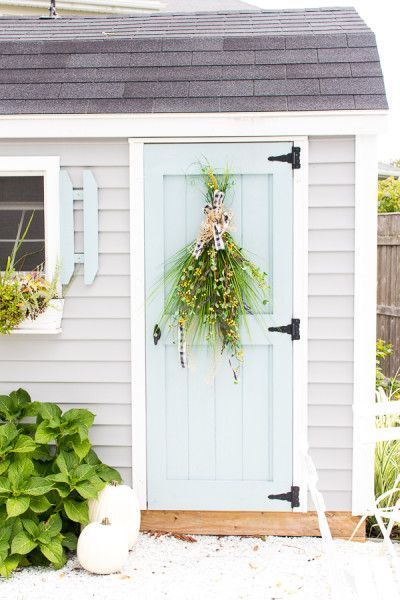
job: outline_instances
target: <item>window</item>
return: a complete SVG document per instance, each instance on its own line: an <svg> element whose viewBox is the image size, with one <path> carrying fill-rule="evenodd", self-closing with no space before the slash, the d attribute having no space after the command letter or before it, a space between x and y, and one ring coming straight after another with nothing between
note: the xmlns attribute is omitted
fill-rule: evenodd
<svg viewBox="0 0 400 600"><path fill-rule="evenodd" d="M29 229L18 253L16 263L17 270L28 271L40 264L44 265L45 272L48 279L53 276L60 258L59 207L59 157L0 157L0 270L4 269L8 257L12 251L15 241L20 239L29 223Z"/></svg>
<svg viewBox="0 0 400 600"><path fill-rule="evenodd" d="M28 230L16 257L15 265L18 271L26 271L34 269L37 265L45 263L44 197L44 185L43 176L0 176L0 209L1 213L0 226L0 270L4 270L7 262L7 258L11 253L16 240L20 240L28 226Z"/></svg>

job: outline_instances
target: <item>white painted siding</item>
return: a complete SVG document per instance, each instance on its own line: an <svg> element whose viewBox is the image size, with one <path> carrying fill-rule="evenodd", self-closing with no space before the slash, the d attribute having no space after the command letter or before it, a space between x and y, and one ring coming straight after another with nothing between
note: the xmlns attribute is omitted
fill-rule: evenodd
<svg viewBox="0 0 400 600"><path fill-rule="evenodd" d="M354 251L354 202L355 146L353 137L332 138L311 138L309 150L310 159L309 176L309 318L309 438L310 451L319 473L319 484L329 510L351 510L352 428L353 327Z"/></svg>
<svg viewBox="0 0 400 600"><path fill-rule="evenodd" d="M103 460L118 468L125 480L130 482L131 448L129 283L129 196L128 141L67 141L1 142L0 155L55 155L61 157L61 167L67 169L75 187L81 187L83 167L91 169L99 187L99 203L100 249L99 272L92 286L84 285L80 266L75 277L67 289L62 334L58 336L14 336L0 339L0 394L21 386L26 387L34 399L61 403L62 407L86 407L96 414L92 437L95 448ZM82 251L82 203L77 202L75 211L76 251Z"/></svg>
<svg viewBox="0 0 400 600"><path fill-rule="evenodd" d="M10 337L0 340L0 394L21 385L26 387L35 399L59 402L64 406L88 406L97 416L92 438L101 457L120 470L125 479L129 482L131 459L129 336L129 196L128 141L64 141L1 142L0 155L58 155L76 187L81 185L83 168L91 168L99 185L100 261L99 274L92 286L85 286L79 273L68 289L61 336L45 338ZM309 210L309 440L311 451L320 475L320 486L330 510L351 510L352 398L354 231L354 139L348 138L314 138L310 139ZM82 208L78 202L75 217L77 252L82 248Z"/></svg>

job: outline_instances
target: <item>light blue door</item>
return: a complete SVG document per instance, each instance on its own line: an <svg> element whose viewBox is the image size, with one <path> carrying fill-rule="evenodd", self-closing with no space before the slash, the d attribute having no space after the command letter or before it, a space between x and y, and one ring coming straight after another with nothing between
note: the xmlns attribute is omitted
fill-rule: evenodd
<svg viewBox="0 0 400 600"><path fill-rule="evenodd" d="M268 331L268 327L290 324L292 314L292 170L288 163L268 162L268 156L291 152L291 143L245 143L149 144L145 146L145 189L146 287L149 295L162 274L165 261L186 243L195 239L202 219L204 202L199 174L199 162L207 160L215 169L222 172L228 164L236 182L226 201L235 215L235 229L233 234L253 256L254 260L269 273L272 300L266 308L262 327L249 316L250 335L245 333L244 361L239 384L235 385L226 359L221 358L215 367L205 345L191 350L191 369L181 369L177 347L168 335L164 335L156 347L153 342L153 328L162 311L164 297L161 290L146 307L146 343L148 509L227 510L290 510L290 503L268 499L268 495L288 492L292 484L292 342L290 335Z"/></svg>

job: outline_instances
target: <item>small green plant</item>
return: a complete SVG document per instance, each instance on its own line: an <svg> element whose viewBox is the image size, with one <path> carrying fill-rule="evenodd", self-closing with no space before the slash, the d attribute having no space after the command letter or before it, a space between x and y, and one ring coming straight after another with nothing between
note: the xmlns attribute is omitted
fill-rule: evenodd
<svg viewBox="0 0 400 600"><path fill-rule="evenodd" d="M34 270L28 273L21 272L16 269L22 264L24 257L17 259L17 255L28 232L33 218L33 213L22 235L18 234L11 254L7 259L5 270L0 273L0 334L7 334L26 318L34 320L45 311L50 301L57 296L58 272L50 282L46 279L42 265L37 266ZM21 231L22 224L21 220L18 231Z"/></svg>
<svg viewBox="0 0 400 600"><path fill-rule="evenodd" d="M88 524L88 499L96 498L100 490L111 480L122 481L119 473L114 469L102 463L92 449L88 434L95 416L89 411L84 409L70 409L63 413L56 403L32 402L27 391L19 389L7 395L0 396L0 576L7 576L19 566L40 565L51 565L56 568L61 568L67 560L66 550L74 550L81 525Z"/></svg>
<svg viewBox="0 0 400 600"><path fill-rule="evenodd" d="M19 283L16 279L12 278L0 273L0 333L4 334L9 332L24 320L24 301Z"/></svg>
<svg viewBox="0 0 400 600"><path fill-rule="evenodd" d="M378 181L378 213L385 213L400 212L400 181L391 176L386 179Z"/></svg>
<svg viewBox="0 0 400 600"><path fill-rule="evenodd" d="M375 496L376 498L393 488L400 473L400 441L395 440L377 442L375 450ZM400 381L396 376L392 378L388 378L383 374L382 361L392 354L392 345L386 343L382 340L378 340L376 346L376 402L384 402L398 400L400 395ZM377 427L394 427L399 426L398 417L394 415L376 417L376 423ZM367 530L369 536L374 537L381 534L376 522L375 518L371 516L367 521ZM380 507L392 505L400 499L400 495L398 492L386 498L381 502ZM392 532L392 537L400 538L400 533L399 528L395 527Z"/></svg>
<svg viewBox="0 0 400 600"><path fill-rule="evenodd" d="M400 474L400 440L377 441L375 452L375 496L376 498L396 487L396 481ZM377 416L377 427L395 427L399 426L398 417L393 415ZM393 506L396 502L400 500L400 493L396 490L393 494L389 495L380 502L380 507ZM385 402L394 400L393 391L389 389L387 392L381 387L377 392L377 402ZM370 517L368 523L369 535L373 537L381 533L377 525L374 517ZM400 538L400 531L397 525L392 531L392 537Z"/></svg>
<svg viewBox="0 0 400 600"><path fill-rule="evenodd" d="M396 377L386 377L383 372L383 368L382 364L384 360L392 355L393 351L392 343L387 343L380 339L378 339L376 343L376 390L382 389L393 399L398 399L400 395L400 380Z"/></svg>

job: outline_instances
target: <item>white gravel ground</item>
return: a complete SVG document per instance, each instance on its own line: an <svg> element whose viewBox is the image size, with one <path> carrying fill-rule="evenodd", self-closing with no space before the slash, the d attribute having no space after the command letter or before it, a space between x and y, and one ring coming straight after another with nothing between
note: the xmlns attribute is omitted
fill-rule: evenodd
<svg viewBox="0 0 400 600"><path fill-rule="evenodd" d="M298 600L329 600L330 596L325 557L321 540L314 538L285 538L269 537L265 539L255 538L195 536L196 542L191 543L167 536L157 538L142 534L122 573L106 576L94 576L81 569L76 559L71 559L60 572L47 568L31 568L18 571L8 580L2 580L0 584L0 600L162 600L166 598L176 600L237 600L244 599L281 600L294 598ZM382 544L374 542L360 543L336 541L335 545L342 564L350 570L354 559L361 560L382 560L383 551ZM351 591L342 600L352 600Z"/></svg>

